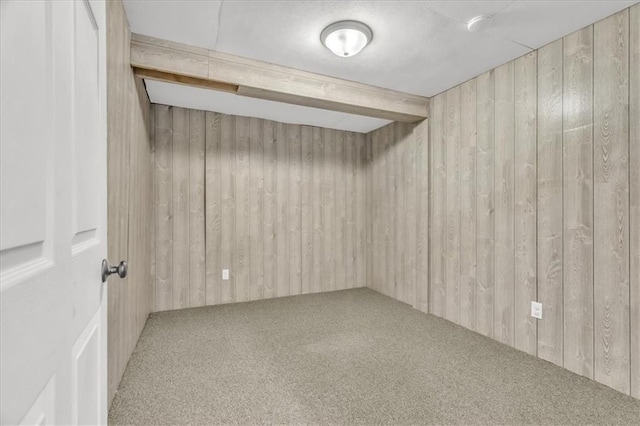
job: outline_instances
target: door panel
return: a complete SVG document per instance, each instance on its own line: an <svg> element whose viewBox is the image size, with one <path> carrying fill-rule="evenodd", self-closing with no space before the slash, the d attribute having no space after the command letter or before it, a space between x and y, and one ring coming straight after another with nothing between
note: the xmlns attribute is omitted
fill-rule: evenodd
<svg viewBox="0 0 640 426"><path fill-rule="evenodd" d="M99 200L100 192L103 188L97 187L100 181L97 175L100 171L99 160L104 154L99 151L99 137L101 129L96 124L100 115L99 71L99 31L89 3L77 0L74 4L74 80L74 124L73 147L74 177L73 210L73 253L95 242L99 218Z"/></svg>
<svg viewBox="0 0 640 426"><path fill-rule="evenodd" d="M100 280L100 262L106 255L106 113L105 2L1 1L1 49L0 53L2 94L0 114L2 137L1 142L0 279L0 373L2 377L0 393L0 424L87 424L106 423L106 287Z"/></svg>
<svg viewBox="0 0 640 426"><path fill-rule="evenodd" d="M55 377L51 377L39 395L36 400L22 420L21 425L45 425L54 424L55 412Z"/></svg>
<svg viewBox="0 0 640 426"><path fill-rule="evenodd" d="M87 326L74 345L72 351L72 424L99 424L101 406L104 402L102 389L96 385L100 379L99 374L101 361L101 325L99 313L97 313Z"/></svg>
<svg viewBox="0 0 640 426"><path fill-rule="evenodd" d="M23 5L12 2L2 2L1 7L1 42L2 59L1 63L2 95L0 99L0 112L2 119L0 130L0 226L0 261L2 290L8 288L29 273L36 273L50 265L51 225L47 220L51 213L51 199L48 195L53 187L52 170L52 151L53 144L51 106L48 89L51 83L51 62L48 40L51 36L52 6L45 2L33 2ZM31 29L29 37L22 37L22 27ZM30 84L9 84L17 81L24 81ZM11 48L16 45L21 45L20 49Z"/></svg>

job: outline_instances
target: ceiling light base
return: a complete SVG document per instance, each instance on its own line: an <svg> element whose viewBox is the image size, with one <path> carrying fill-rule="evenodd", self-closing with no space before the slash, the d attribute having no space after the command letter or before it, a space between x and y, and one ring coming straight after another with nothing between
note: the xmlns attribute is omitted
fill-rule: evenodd
<svg viewBox="0 0 640 426"><path fill-rule="evenodd" d="M347 20L333 23L326 27L321 33L320 38L323 45L336 55L342 57L350 57L356 55L370 43L373 37L373 31L365 24L358 21Z"/></svg>

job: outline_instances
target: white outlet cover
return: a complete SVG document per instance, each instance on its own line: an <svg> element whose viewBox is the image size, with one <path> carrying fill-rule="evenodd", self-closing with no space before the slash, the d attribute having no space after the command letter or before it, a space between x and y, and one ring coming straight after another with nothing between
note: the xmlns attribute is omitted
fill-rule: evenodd
<svg viewBox="0 0 640 426"><path fill-rule="evenodd" d="M229 280L229 269L223 269L222 272L222 279L225 280Z"/></svg>
<svg viewBox="0 0 640 426"><path fill-rule="evenodd" d="M538 319L542 319L542 303L541 303L533 301L531 303L531 316Z"/></svg>

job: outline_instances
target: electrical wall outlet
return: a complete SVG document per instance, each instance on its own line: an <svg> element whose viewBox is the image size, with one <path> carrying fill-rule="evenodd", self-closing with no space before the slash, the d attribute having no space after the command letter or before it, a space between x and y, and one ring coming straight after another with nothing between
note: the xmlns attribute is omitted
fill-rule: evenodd
<svg viewBox="0 0 640 426"><path fill-rule="evenodd" d="M542 303L541 303L533 301L531 303L531 316L538 319L542 319Z"/></svg>
<svg viewBox="0 0 640 426"><path fill-rule="evenodd" d="M229 269L223 269L222 272L222 279L225 280L229 280Z"/></svg>

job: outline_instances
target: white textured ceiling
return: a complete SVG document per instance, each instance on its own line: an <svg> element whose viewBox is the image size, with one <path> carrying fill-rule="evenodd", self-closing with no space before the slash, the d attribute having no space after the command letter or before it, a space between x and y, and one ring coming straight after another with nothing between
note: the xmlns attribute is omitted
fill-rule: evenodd
<svg viewBox="0 0 640 426"><path fill-rule="evenodd" d="M139 33L332 76L430 97L438 93L629 6L638 1L531 1L527 0L493 1L292 1L250 1L230 0L220 1L124 0L132 32ZM148 91L152 102L213 110L226 113L249 115L288 122L293 122L358 131L370 131L389 121L252 99L181 86L147 82ZM372 43L358 55L350 58L339 58L322 46L319 39L320 31L330 23L346 19L360 20L372 28L374 35ZM494 16L491 25L481 32L470 33L466 29L466 20L481 14Z"/></svg>

